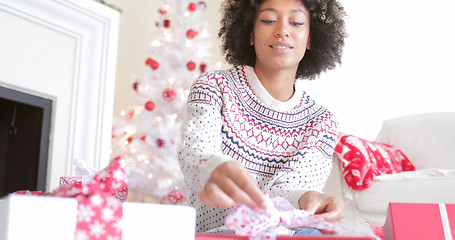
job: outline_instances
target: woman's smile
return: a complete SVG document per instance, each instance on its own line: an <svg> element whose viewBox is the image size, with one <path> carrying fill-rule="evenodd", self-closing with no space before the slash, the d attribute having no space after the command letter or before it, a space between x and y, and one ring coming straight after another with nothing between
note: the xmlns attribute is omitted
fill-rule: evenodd
<svg viewBox="0 0 455 240"><path fill-rule="evenodd" d="M291 45L285 42L276 42L278 43L274 43L270 45L269 45L271 49L273 49L275 53L282 54L287 53L293 49L295 48Z"/></svg>

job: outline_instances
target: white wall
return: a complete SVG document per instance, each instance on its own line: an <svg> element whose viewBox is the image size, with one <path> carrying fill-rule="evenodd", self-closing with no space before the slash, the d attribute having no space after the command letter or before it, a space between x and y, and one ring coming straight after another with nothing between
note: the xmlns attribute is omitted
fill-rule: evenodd
<svg viewBox="0 0 455 240"><path fill-rule="evenodd" d="M421 1L409 0L358 1L354 0L341 1L349 15L347 23L347 29L350 35L346 42L342 67L328 74L324 75L322 80L310 83L310 92L325 105L335 112L340 122L340 130L373 140L380 129L383 120L407 114L436 111L455 111L455 70L455 29L455 20L447 11L455 8L455 2L450 0Z"/></svg>
<svg viewBox="0 0 455 240"><path fill-rule="evenodd" d="M340 130L349 133L373 140L380 129L383 120L402 115L421 112L440 111L455 111L455 101L454 86L455 74L454 70L455 42L455 19L451 17L450 10L455 8L455 2L451 0L438 0L427 2L420 0L387 0L381 1L361 0L343 0L341 1L349 15L347 22L347 29L350 36L347 40L343 58L343 65L335 70L322 75L320 79L307 83L308 91L312 96L335 113L340 121ZM109 0L108 2L122 8L119 46L119 55L115 107L115 115L118 116L123 107L121 102L131 95L131 80L133 75L143 76L145 67L143 61L146 57L146 48L151 38L150 33L153 28L161 1L139 0L133 1ZM219 7L222 0L207 0L208 9L206 13L211 25L209 30L213 36L215 46L219 43L216 37L219 26ZM223 61L218 48L214 48L216 61Z"/></svg>

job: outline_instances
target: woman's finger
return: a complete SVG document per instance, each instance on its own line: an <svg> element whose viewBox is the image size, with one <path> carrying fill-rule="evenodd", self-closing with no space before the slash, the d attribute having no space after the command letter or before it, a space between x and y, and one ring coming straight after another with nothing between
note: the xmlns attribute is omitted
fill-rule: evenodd
<svg viewBox="0 0 455 240"><path fill-rule="evenodd" d="M256 181L253 179L245 168L237 162L236 162L229 166L229 170L227 172L229 179L233 182L236 187L229 193L237 202L242 203L253 209L257 211L261 211L266 209L265 199L264 195L257 185Z"/></svg>
<svg viewBox="0 0 455 240"><path fill-rule="evenodd" d="M261 211L266 209L267 207L265 202L265 198L263 193L259 188L253 179L248 175L248 176L243 179L237 178L235 179L237 187L238 186L240 190L241 188L242 203L246 204L249 207L257 211Z"/></svg>
<svg viewBox="0 0 455 240"><path fill-rule="evenodd" d="M311 213L315 214L316 217L322 218L328 221L333 222L341 220L345 216L343 211L344 207L344 203L341 199L328 195L314 191L308 191L303 195L299 201L300 208L305 210Z"/></svg>
<svg viewBox="0 0 455 240"><path fill-rule="evenodd" d="M208 206L217 207L230 207L235 206L236 202L230 197L221 189L215 184L209 183L200 191L199 196L199 198L202 202Z"/></svg>
<svg viewBox="0 0 455 240"><path fill-rule="evenodd" d="M328 221L332 222L336 222L341 220L344 216L344 211L343 213L344 206L344 202L341 200L337 198L333 197L331 197L329 201L326 203L324 208L319 215L319 216Z"/></svg>
<svg viewBox="0 0 455 240"><path fill-rule="evenodd" d="M240 185L248 185L251 177L243 175L240 171L235 171L237 172L236 176L232 175L232 171L225 171L226 175L219 175L211 177L211 183L217 186L216 190L221 190L222 193L234 201L234 203L240 204L244 204L253 209L259 209L256 203L251 197ZM217 195L221 193L215 191L211 194Z"/></svg>
<svg viewBox="0 0 455 240"><path fill-rule="evenodd" d="M200 193L200 199L207 205L212 206L216 204L223 207L232 206L236 204L244 204L257 211L262 211L265 207L265 199L257 184L244 167L240 163L233 161L225 162L214 169L204 188Z"/></svg>

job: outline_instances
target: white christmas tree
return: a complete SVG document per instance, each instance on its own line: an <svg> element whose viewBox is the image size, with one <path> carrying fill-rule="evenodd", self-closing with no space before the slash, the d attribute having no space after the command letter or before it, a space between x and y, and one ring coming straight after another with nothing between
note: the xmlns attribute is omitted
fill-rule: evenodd
<svg viewBox="0 0 455 240"><path fill-rule="evenodd" d="M206 5L205 1L179 0L164 0L160 8L156 22L156 28L152 35L153 38L149 47L149 57L145 60L146 70L144 77L133 79L132 87L135 93L126 104L126 108L122 113L123 117L114 119L112 139L112 156L124 156L127 160L128 188L131 201L153 201L163 203L179 204L184 200L186 191L177 156L177 149L181 141L180 132L181 124L185 114L184 109L191 83L202 73L215 67L211 65L211 51L212 45L208 31L208 23L202 19Z"/></svg>

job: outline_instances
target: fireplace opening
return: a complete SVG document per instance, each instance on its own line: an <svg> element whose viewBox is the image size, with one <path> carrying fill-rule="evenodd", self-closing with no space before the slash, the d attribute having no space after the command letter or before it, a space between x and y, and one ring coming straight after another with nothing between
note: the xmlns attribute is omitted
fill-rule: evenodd
<svg viewBox="0 0 455 240"><path fill-rule="evenodd" d="M48 163L49 141L51 125L52 104L52 100L7 88L0 86L0 197L19 190L41 191L45 192L46 188L46 183Z"/></svg>

